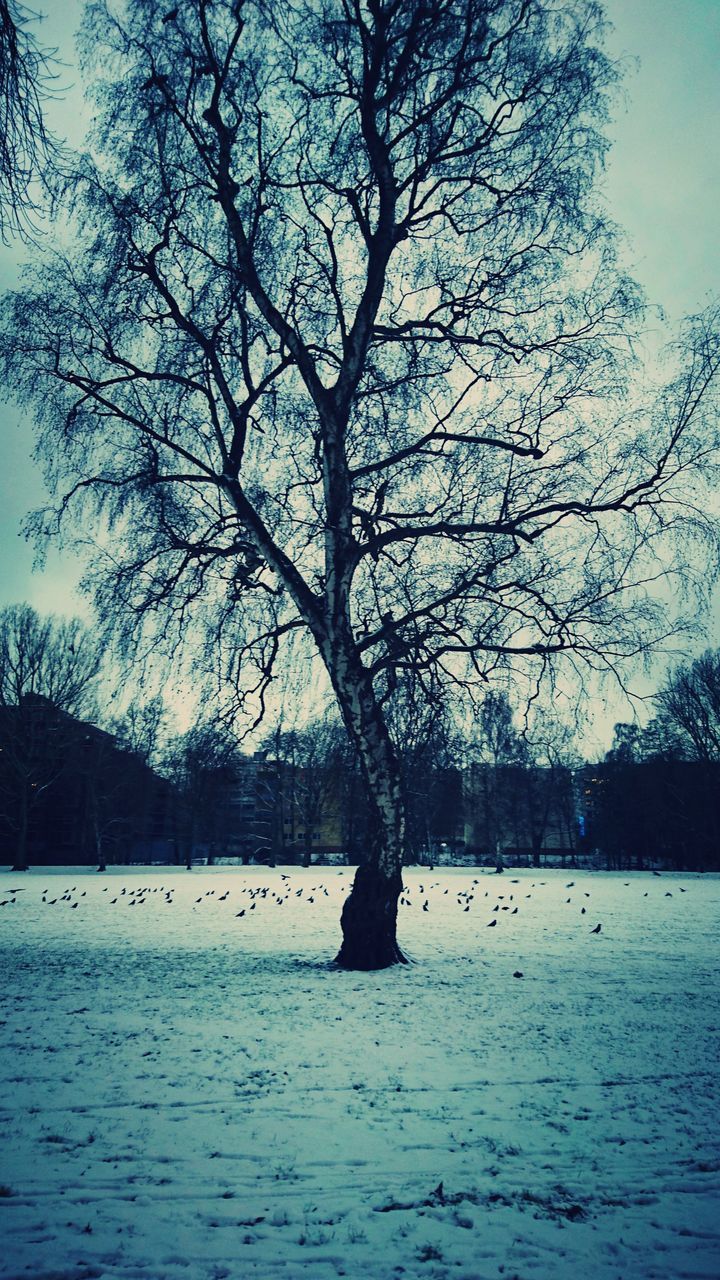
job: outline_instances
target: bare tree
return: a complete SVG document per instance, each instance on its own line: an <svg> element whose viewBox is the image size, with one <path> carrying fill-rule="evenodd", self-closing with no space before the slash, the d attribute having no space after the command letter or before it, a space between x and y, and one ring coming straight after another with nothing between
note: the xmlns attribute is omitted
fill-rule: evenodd
<svg viewBox="0 0 720 1280"><path fill-rule="evenodd" d="M75 766L82 779L83 789L83 825L97 861L97 871L101 873L107 870L108 848L117 843L119 837L127 832L129 824L137 809L137 781L135 777L129 779L127 765L131 757L118 749L115 738L110 734L88 724L74 747Z"/></svg>
<svg viewBox="0 0 720 1280"><path fill-rule="evenodd" d="M168 743L165 752L164 771L176 787L178 800L177 825L185 866L191 871L197 845L201 842L208 846L210 859L217 845L227 839L231 797L238 744L222 725L206 718Z"/></svg>
<svg viewBox="0 0 720 1280"><path fill-rule="evenodd" d="M279 766L279 781L276 802L280 810L280 838L283 845L301 853L303 866L311 866L314 842L323 824L335 819L340 833L339 808L344 788L344 774L348 760L348 743L344 727L337 717L326 716L315 720L298 729L284 729L281 723L268 740L268 747Z"/></svg>
<svg viewBox="0 0 720 1280"><path fill-rule="evenodd" d="M557 718L547 706L536 710L532 724L520 738L519 767L516 771L516 803L522 828L530 845L534 867L539 866L542 849L550 837L562 850L563 865L566 850L574 857L577 840L577 809L573 773L581 767L582 761L574 747L572 726Z"/></svg>
<svg viewBox="0 0 720 1280"><path fill-rule="evenodd" d="M62 772L67 762L66 750L74 724L68 721L90 707L100 663L99 649L95 639L78 619L41 618L29 605L9 606L0 612L0 782L5 820L16 834L15 870L26 870L28 837L33 811Z"/></svg>
<svg viewBox="0 0 720 1280"><path fill-rule="evenodd" d="M160 760L165 738L165 709L161 696L155 696L142 703L135 696L122 715L108 718L103 729L88 726L79 754L85 785L86 818L98 862L98 872L106 871L109 848L117 856L137 833L147 834L152 829L152 810L157 797L158 780L151 767Z"/></svg>
<svg viewBox="0 0 720 1280"><path fill-rule="evenodd" d="M432 674L415 672L404 664L399 676L393 678L393 689L386 703L385 714L392 742L398 757L405 817L405 860L415 862L424 855L431 859L434 855L435 831L439 817L447 807L448 777L457 764L454 754L456 731L451 708L441 686ZM457 796L457 819L459 823L462 807Z"/></svg>
<svg viewBox="0 0 720 1280"><path fill-rule="evenodd" d="M166 735L166 709L161 696L157 695L145 701L133 698L124 713L109 720L107 726L120 748L133 754L145 764L151 766L157 763L162 750Z"/></svg>
<svg viewBox="0 0 720 1280"><path fill-rule="evenodd" d="M55 77L52 52L41 47L31 28L37 16L16 0L0 0L0 238L5 242L14 234L28 235L33 233L38 210L37 193L44 185L50 170L55 168L59 155L58 145L46 125L43 106L52 89Z"/></svg>
<svg viewBox="0 0 720 1280"><path fill-rule="evenodd" d="M632 397L638 378L631 345L642 310L637 290L615 263L614 231L593 193L616 71L602 51L602 13L595 0L192 0L166 13L150 0L136 0L119 15L92 4L84 32L88 74L97 82L94 157L75 178L80 250L42 264L34 283L7 305L3 350L9 383L36 406L50 480L61 494L60 517L78 518L108 550L96 559L101 614L157 646L201 626L217 671L237 684L238 704L261 714L278 653L297 627L308 632L324 665L360 764L372 819L366 854L342 913L341 966L373 969L403 960L395 935L405 830L400 769L384 712L402 671L432 672L437 681L483 682L501 667L540 673L556 658L612 666L642 649L666 623L650 597L667 526L678 526L697 497L698 471L711 445L708 404L719 355L711 317L704 317L685 335L677 381L645 408ZM40 535L57 527L48 515L36 523Z"/></svg>
<svg viewBox="0 0 720 1280"><path fill-rule="evenodd" d="M498 870L503 869L502 850L503 841L507 841L518 799L516 780L511 770L524 763L521 738L513 722L513 711L507 694L501 691L490 691L477 707L471 722L470 739L466 748L468 797L467 802L476 832L481 833L486 855L496 858Z"/></svg>
<svg viewBox="0 0 720 1280"><path fill-rule="evenodd" d="M665 739L670 739L678 750L688 758L703 761L720 761L720 650L708 651L690 663L681 665L669 674L656 699L659 710L658 727Z"/></svg>

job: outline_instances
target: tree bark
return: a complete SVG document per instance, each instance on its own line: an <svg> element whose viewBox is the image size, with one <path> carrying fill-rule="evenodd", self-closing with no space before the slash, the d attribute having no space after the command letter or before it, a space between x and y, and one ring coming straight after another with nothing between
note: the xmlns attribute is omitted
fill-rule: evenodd
<svg viewBox="0 0 720 1280"><path fill-rule="evenodd" d="M341 918L343 941L335 962L342 968L368 971L407 962L397 942L397 908L401 890L405 817L398 760L366 672L357 669L351 677L345 676L336 686L345 721L359 754L362 776L370 810L370 828L365 856L358 867L351 891L344 905Z"/></svg>
<svg viewBox="0 0 720 1280"><path fill-rule="evenodd" d="M388 875L373 861L359 864L351 892L344 905L341 920L343 940L336 962L341 968L366 971L385 968L398 963L408 963L397 942L397 904L402 885L401 871Z"/></svg>
<svg viewBox="0 0 720 1280"><path fill-rule="evenodd" d="M21 810L17 836L15 860L11 871L28 871L28 860L27 856L28 844L29 820L27 797L23 788L21 799Z"/></svg>
<svg viewBox="0 0 720 1280"><path fill-rule="evenodd" d="M104 841L97 822L94 830L95 848L97 864L97 872L106 872L106 859L104 849Z"/></svg>

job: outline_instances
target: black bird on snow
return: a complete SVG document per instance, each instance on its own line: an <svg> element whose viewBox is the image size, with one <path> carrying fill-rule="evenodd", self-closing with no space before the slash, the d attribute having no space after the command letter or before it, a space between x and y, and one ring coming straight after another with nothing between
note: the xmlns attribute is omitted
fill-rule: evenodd
<svg viewBox="0 0 720 1280"><path fill-rule="evenodd" d="M512 910L511 914L516 914L518 911L518 907L516 907Z"/></svg>
<svg viewBox="0 0 720 1280"><path fill-rule="evenodd" d="M574 887L575 882L570 882L564 887L567 889Z"/></svg>
<svg viewBox="0 0 720 1280"><path fill-rule="evenodd" d="M237 913L236 914L236 918L242 917L245 913L245 909L244 909Z"/></svg>
<svg viewBox="0 0 720 1280"><path fill-rule="evenodd" d="M581 909L581 914L585 914L586 912L586 908L583 906Z"/></svg>
<svg viewBox="0 0 720 1280"><path fill-rule="evenodd" d="M493 920L486 926L489 927L495 927L497 924L497 920Z"/></svg>
<svg viewBox="0 0 720 1280"><path fill-rule="evenodd" d="M464 910L465 912L469 912L470 908L470 903L469 903L465 906Z"/></svg>
<svg viewBox="0 0 720 1280"><path fill-rule="evenodd" d="M666 891L665 894L666 897L670 897L673 896L671 892L670 891Z"/></svg>
<svg viewBox="0 0 720 1280"><path fill-rule="evenodd" d="M591 931L591 933L595 934L599 934L601 930L601 923L598 923Z"/></svg>
<svg viewBox="0 0 720 1280"><path fill-rule="evenodd" d="M429 911L429 904L427 898L424 903L422 908L425 912Z"/></svg>

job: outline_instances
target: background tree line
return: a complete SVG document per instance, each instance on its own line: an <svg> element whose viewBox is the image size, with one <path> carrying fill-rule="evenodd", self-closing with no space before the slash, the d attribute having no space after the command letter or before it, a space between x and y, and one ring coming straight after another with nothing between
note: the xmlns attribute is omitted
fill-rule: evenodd
<svg viewBox="0 0 720 1280"><path fill-rule="evenodd" d="M174 732L161 699L134 700L118 715L96 638L77 620L41 618L27 604L0 611L0 831L7 859L22 869L31 851L42 859L105 863L154 858L192 865L193 858L233 854L246 860L309 862L341 854L351 863L361 862L371 820L352 743L333 709L292 717L284 701L251 756L228 725L213 715L201 717L182 733ZM594 855L609 868L641 868L659 863L698 870L720 866L720 650L673 669L654 699L655 714L645 727L618 723L612 747L603 759L589 765L578 750L571 727L546 712L520 730L506 693L488 692L469 719L462 721L438 695L434 703L410 675L398 681L387 715L399 758L406 813L404 861L525 859L539 866L542 857Z"/></svg>
<svg viewBox="0 0 720 1280"><path fill-rule="evenodd" d="M586 774L589 805L588 840L601 850L609 867L641 869L660 859L677 868L695 870L720 868L720 650L713 650L673 670L654 699L655 715L644 728L631 724L617 724L613 744L601 765Z"/></svg>

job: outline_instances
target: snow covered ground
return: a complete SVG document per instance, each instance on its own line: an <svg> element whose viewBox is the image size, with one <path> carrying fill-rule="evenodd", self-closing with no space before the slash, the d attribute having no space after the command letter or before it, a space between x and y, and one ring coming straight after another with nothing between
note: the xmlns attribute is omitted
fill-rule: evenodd
<svg viewBox="0 0 720 1280"><path fill-rule="evenodd" d="M343 973L328 965L339 944L339 911L353 874L349 869L121 869L102 875L67 869L0 876L0 1269L2 1277L186 1280L364 1277L368 1280L636 1280L716 1280L720 1273L717 931L720 877L446 870L405 872L411 905L401 907L401 940L416 964L378 973Z"/></svg>

